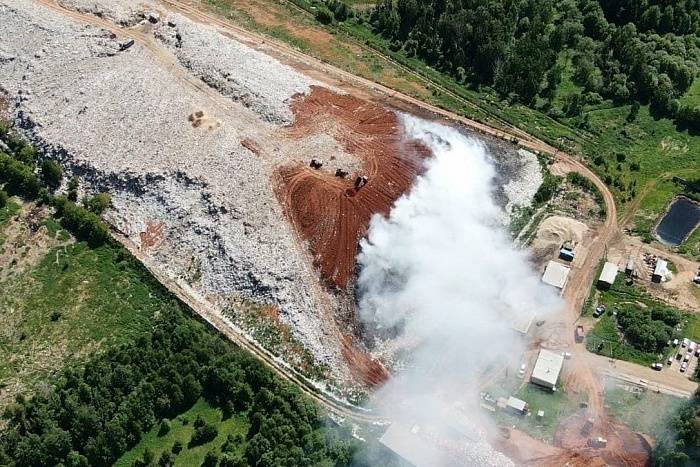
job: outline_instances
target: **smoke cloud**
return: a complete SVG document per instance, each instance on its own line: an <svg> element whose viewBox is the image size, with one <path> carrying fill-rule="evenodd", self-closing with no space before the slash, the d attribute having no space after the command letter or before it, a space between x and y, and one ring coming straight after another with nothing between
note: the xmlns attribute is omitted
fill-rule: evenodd
<svg viewBox="0 0 700 467"><path fill-rule="evenodd" d="M444 442L430 463L454 465L457 458L467 465L504 465L509 460L490 449L478 431L485 423L478 408L480 380L488 370L502 366L509 356L519 356L523 343L512 326L521 326L535 315L539 316L559 310L561 304L557 295L544 286L528 261L527 253L514 246L502 223L503 211L495 202L493 196L495 168L484 146L455 129L403 115L402 120L407 136L422 141L432 150L434 157L426 161L426 170L417 180L408 194L397 200L388 217L374 216L358 258L361 269L359 275L360 315L370 337L375 354L394 355L396 373L376 396L373 404L390 419L422 433L434 441L452 440L452 444ZM453 436L456 424L464 428L460 436Z"/></svg>

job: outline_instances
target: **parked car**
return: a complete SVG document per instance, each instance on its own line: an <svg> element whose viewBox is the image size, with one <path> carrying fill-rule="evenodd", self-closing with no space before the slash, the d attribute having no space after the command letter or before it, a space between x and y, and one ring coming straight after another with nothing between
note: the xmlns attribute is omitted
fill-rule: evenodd
<svg viewBox="0 0 700 467"><path fill-rule="evenodd" d="M690 344L690 340L688 338L684 338L681 343L681 345L684 349L686 347Z"/></svg>
<svg viewBox="0 0 700 467"><path fill-rule="evenodd" d="M681 360L683 355L680 352L676 354L676 360Z"/></svg>
<svg viewBox="0 0 700 467"><path fill-rule="evenodd" d="M652 365L651 363L651 368L657 371L661 371L663 367L663 364L659 363L653 363Z"/></svg>
<svg viewBox="0 0 700 467"><path fill-rule="evenodd" d="M520 366L519 371L518 369L518 374L520 377L524 377L526 369L526 364L524 363L523 362Z"/></svg>
<svg viewBox="0 0 700 467"><path fill-rule="evenodd" d="M687 362L683 362L681 365L680 370L681 372L685 372L686 371L688 367L688 363Z"/></svg>
<svg viewBox="0 0 700 467"><path fill-rule="evenodd" d="M604 314L606 309L604 305L600 304L602 305L598 305L593 313L593 317L596 318L597 318Z"/></svg>
<svg viewBox="0 0 700 467"><path fill-rule="evenodd" d="M562 357L563 355L564 359L568 359L567 360L572 358L572 353L570 352L562 352Z"/></svg>
<svg viewBox="0 0 700 467"><path fill-rule="evenodd" d="M691 354L685 354L683 358L683 362L689 362L690 358L691 358Z"/></svg>
<svg viewBox="0 0 700 467"><path fill-rule="evenodd" d="M696 343L691 341L689 345L688 346L688 352L693 353L694 353L697 347L697 345Z"/></svg>
<svg viewBox="0 0 700 467"><path fill-rule="evenodd" d="M672 357L669 357L667 361L667 365L672 365L673 359Z"/></svg>
<svg viewBox="0 0 700 467"><path fill-rule="evenodd" d="M677 338L673 340L672 345L674 346L678 346L679 342L679 341Z"/></svg>

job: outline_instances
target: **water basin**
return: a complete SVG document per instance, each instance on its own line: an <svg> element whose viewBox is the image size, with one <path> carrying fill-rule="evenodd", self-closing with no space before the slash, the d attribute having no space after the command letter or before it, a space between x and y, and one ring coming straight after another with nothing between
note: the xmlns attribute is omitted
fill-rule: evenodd
<svg viewBox="0 0 700 467"><path fill-rule="evenodd" d="M656 227L656 237L663 243L672 246L679 246L686 238L697 226L700 221L700 205L691 201L686 198L677 198L671 205L669 210Z"/></svg>

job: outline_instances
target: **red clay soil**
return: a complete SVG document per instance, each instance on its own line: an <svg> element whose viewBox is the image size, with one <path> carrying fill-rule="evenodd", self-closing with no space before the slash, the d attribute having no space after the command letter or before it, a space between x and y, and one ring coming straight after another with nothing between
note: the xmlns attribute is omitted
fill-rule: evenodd
<svg viewBox="0 0 700 467"><path fill-rule="evenodd" d="M396 199L406 192L421 169L423 159L431 154L426 147L415 141L408 141L403 137L398 119L395 113L379 105L348 95L339 95L325 88L313 86L310 95L297 97L291 106L296 122L289 128L287 137L300 138L319 133L328 133L343 145L344 149L362 162L361 170L344 179L311 168L304 164L282 167L277 170L278 196L298 235L307 242L322 276L328 284L340 288L346 288L354 271L359 239L365 235L372 215L378 213L386 215ZM367 176L368 183L358 190L353 187L356 176ZM323 157L332 155L318 154Z"/></svg>
<svg viewBox="0 0 700 467"><path fill-rule="evenodd" d="M357 348L350 337L343 336L341 350L343 355L354 378L363 383L368 387L373 388L381 386L388 378L389 374L385 367L375 360L367 353Z"/></svg>
<svg viewBox="0 0 700 467"><path fill-rule="evenodd" d="M163 235L164 223L154 223L149 221L146 226L146 230L144 232L140 232L141 248L142 250L147 251L153 248L157 248L163 241Z"/></svg>
<svg viewBox="0 0 700 467"><path fill-rule="evenodd" d="M632 467L641 467L649 465L651 457L651 447L645 438L639 434L633 432L624 426L613 424L606 420L596 422L589 433L582 431L588 415L584 410L562 421L556 431L554 444L569 452L573 452L601 459L605 464L610 465ZM606 448L594 448L588 446L588 440L601 437L607 440Z"/></svg>

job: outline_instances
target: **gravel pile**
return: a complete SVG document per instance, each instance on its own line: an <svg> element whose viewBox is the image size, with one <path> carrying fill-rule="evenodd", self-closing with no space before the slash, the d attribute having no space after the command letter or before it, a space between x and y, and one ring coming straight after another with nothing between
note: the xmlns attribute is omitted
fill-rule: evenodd
<svg viewBox="0 0 700 467"><path fill-rule="evenodd" d="M542 169L536 155L521 148L518 152L519 157L517 158L521 165L518 171L518 176L512 179L503 186L503 190L508 199L505 208L506 212L510 215L515 207L523 208L530 206L535 195L543 181Z"/></svg>
<svg viewBox="0 0 700 467"><path fill-rule="evenodd" d="M123 26L133 26L149 18L149 16L158 17L157 8L156 4L149 0L58 0L58 3L62 6L73 9L82 13L87 13L102 17Z"/></svg>
<svg viewBox="0 0 700 467"><path fill-rule="evenodd" d="M171 277L196 277L195 289L213 300L231 294L278 306L281 318L319 362L327 364L341 381L345 372L333 320L326 316L334 298L320 295L317 279L303 246L299 245L275 198L270 179L272 167L239 144L243 135L255 137L259 141L268 141L279 128L261 120L252 110L234 103L219 105L207 94L154 62L152 55L138 42L126 50L119 50L127 38L111 36L108 32L79 24L27 0L0 0L0 91L7 96L16 125L48 156L60 161L69 173L77 174L91 191L106 190L112 195L115 208L108 219L137 243L148 223L163 224L163 243L151 252ZM216 125L194 127L187 117L201 108ZM273 94L278 103L275 112L281 111L283 94L279 90ZM201 273L192 275L192 265L200 265ZM269 88L276 82L268 79Z"/></svg>
<svg viewBox="0 0 700 467"><path fill-rule="evenodd" d="M289 108L288 103L291 97L298 94L308 94L310 90L309 86L317 83L301 75L291 68L260 52L223 36L214 29L197 24L178 14L169 14L155 31L156 36L175 54L182 64L198 77L224 95L248 107L267 121L278 124L289 124L293 122L293 116Z"/></svg>

